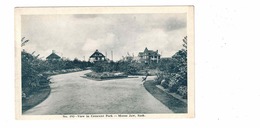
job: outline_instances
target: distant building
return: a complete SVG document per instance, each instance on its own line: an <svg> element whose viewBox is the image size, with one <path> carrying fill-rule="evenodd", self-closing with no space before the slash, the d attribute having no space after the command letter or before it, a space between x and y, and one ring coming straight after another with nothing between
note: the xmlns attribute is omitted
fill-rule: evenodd
<svg viewBox="0 0 260 128"><path fill-rule="evenodd" d="M52 50L52 53L47 57L45 58L49 61L52 61L61 60L61 57L56 54L54 50Z"/></svg>
<svg viewBox="0 0 260 128"><path fill-rule="evenodd" d="M100 52L97 50L89 57L89 61L91 62L102 61L106 61L106 57Z"/></svg>
<svg viewBox="0 0 260 128"><path fill-rule="evenodd" d="M134 55L131 56L128 52L126 56L121 56L123 57L122 61L126 61L131 62L134 60Z"/></svg>
<svg viewBox="0 0 260 128"><path fill-rule="evenodd" d="M160 60L161 55L158 53L158 50L154 51L152 50L148 50L146 47L144 51L145 52L139 52L138 56L139 58L139 62L147 64L156 63L158 63Z"/></svg>

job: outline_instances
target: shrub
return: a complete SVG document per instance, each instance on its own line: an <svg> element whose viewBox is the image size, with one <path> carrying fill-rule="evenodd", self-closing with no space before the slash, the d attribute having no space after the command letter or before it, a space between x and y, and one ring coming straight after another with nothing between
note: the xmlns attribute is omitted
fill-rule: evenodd
<svg viewBox="0 0 260 128"><path fill-rule="evenodd" d="M169 79L169 91L172 92L176 92L177 90L180 85L180 82L179 84L181 76L180 75L176 73L172 73L169 77L170 81Z"/></svg>
<svg viewBox="0 0 260 128"><path fill-rule="evenodd" d="M183 47L184 45L184 48L175 53L172 57L173 58L163 60L158 64L158 68L162 73L157 75L157 77L155 80L158 84L161 80L161 85L165 88L169 89L170 92L174 92L178 93L183 96L187 95L187 37L184 37L183 42L184 42Z"/></svg>
<svg viewBox="0 0 260 128"><path fill-rule="evenodd" d="M102 72L124 72L126 74L134 75L138 74L138 73L142 68L142 64L135 62L121 61L115 62L99 61L100 62L95 62L93 65L92 70L99 73Z"/></svg>
<svg viewBox="0 0 260 128"><path fill-rule="evenodd" d="M177 89L177 93L183 97L185 99L187 99L187 86L181 86Z"/></svg>
<svg viewBox="0 0 260 128"><path fill-rule="evenodd" d="M169 80L165 78L165 80L164 78L161 82L161 86L165 88L165 89L169 87L168 84L169 86Z"/></svg>
<svg viewBox="0 0 260 128"><path fill-rule="evenodd" d="M161 83L164 78L162 73L157 73L155 79L154 79L156 84L161 84Z"/></svg>
<svg viewBox="0 0 260 128"><path fill-rule="evenodd" d="M169 83L169 91L172 92L176 92L178 88L178 84L176 84L176 81L172 79L171 79Z"/></svg>

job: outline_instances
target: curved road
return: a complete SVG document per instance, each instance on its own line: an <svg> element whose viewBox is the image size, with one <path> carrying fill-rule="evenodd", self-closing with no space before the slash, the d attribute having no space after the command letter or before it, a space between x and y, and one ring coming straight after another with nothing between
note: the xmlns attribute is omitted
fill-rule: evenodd
<svg viewBox="0 0 260 128"><path fill-rule="evenodd" d="M116 114L139 113L157 114L160 113L174 113L149 93L145 89L141 84L142 77L134 78L118 79L114 80L96 81L80 77L81 76L90 71L82 71L80 72L71 73L52 76L51 81L54 83L50 84L52 90L50 96L44 101L38 105L31 109L23 113L27 115L50 115L73 114ZM153 79L152 77L148 77L148 79Z"/></svg>

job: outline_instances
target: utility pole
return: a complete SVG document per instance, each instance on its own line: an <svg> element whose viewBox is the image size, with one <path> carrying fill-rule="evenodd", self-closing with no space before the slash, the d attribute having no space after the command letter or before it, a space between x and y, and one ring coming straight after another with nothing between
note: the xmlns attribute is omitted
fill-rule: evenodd
<svg viewBox="0 0 260 128"><path fill-rule="evenodd" d="M113 51L111 51L111 59L113 62Z"/></svg>

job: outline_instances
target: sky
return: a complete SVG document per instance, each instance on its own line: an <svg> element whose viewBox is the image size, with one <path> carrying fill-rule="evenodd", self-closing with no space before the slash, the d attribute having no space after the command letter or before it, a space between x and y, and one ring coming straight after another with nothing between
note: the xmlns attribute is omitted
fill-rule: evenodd
<svg viewBox="0 0 260 128"><path fill-rule="evenodd" d="M30 41L22 48L29 52L34 52L44 59L54 50L59 56L71 59L77 58L80 60L88 60L90 55L97 49L111 60L111 51L113 51L113 60L119 60L128 53L137 57L139 52L143 52L146 46L150 50L158 50L162 57L170 57L175 53L182 48L182 40L187 34L187 28L186 13L167 13L163 14L86 14L52 15L22 15L21 35Z"/></svg>

